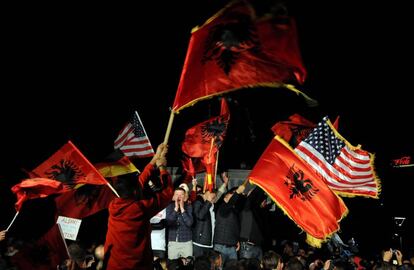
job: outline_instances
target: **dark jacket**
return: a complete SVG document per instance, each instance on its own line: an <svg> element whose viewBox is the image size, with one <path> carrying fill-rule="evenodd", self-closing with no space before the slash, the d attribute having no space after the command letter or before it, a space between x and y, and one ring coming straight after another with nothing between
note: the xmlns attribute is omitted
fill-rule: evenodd
<svg viewBox="0 0 414 270"><path fill-rule="evenodd" d="M212 245L212 229L210 209L212 203L203 199L202 196L198 196L196 200L193 204L194 227L193 228L193 242L200 244L209 246Z"/></svg>
<svg viewBox="0 0 414 270"><path fill-rule="evenodd" d="M191 204L185 203L184 206L185 210L184 213L174 211L175 203L174 201L167 206L166 213L166 218L168 229L168 241L187 242L192 240L192 227L193 221L192 212L192 208Z"/></svg>
<svg viewBox="0 0 414 270"><path fill-rule="evenodd" d="M260 207L260 203L265 199L265 195L262 189L255 187L250 194L245 200L243 208L239 215L240 221L240 242L250 242L256 245L261 246L264 240L262 230L261 224L263 224L263 220L260 214L264 211Z"/></svg>
<svg viewBox="0 0 414 270"><path fill-rule="evenodd" d="M236 193L235 192L228 203L223 202L219 205L215 216L216 220L214 236L214 244L219 244L229 246L236 246L239 239L240 230L238 214L240 210L238 202L242 196Z"/></svg>

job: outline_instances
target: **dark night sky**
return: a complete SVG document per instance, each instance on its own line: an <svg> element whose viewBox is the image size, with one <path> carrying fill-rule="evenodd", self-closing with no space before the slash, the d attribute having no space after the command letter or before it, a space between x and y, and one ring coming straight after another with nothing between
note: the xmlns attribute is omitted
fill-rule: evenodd
<svg viewBox="0 0 414 270"><path fill-rule="evenodd" d="M162 5L157 2L142 4L138 7L93 5L21 6L11 8L2 32L2 104L0 109L2 150L1 183L2 208L1 225L7 224L12 216L13 196L5 191L22 177L19 167L32 169L70 139L93 161L97 161L111 151L116 135L135 109L139 111L140 116L154 146L163 140L169 114L168 108L173 102L192 27L199 24L224 5L224 1L175 1ZM413 168L396 170L389 167L390 160L406 155L414 156L413 131L408 130L413 115L412 100L408 96L411 86L412 41L408 34L412 32L408 6L401 1L392 5L388 3L362 4L357 1L333 1L329 4L312 1L292 1L287 3L291 14L296 17L303 60L308 70L308 79L302 89L321 103L318 108L308 108L300 98L286 91L275 89L248 90L231 94L232 99L238 101L230 104L233 122L229 135L233 139L223 146L223 167L235 167L244 159L252 166L273 136L269 127L297 111L315 122L327 114L332 120L340 114L340 133L353 144L362 144L363 149L376 153L378 173L383 182L383 197L378 201L363 199L346 199L351 215L343 221L343 229L367 231L379 222L388 223L392 215L409 215L401 204L413 187ZM176 118L172 131L170 163L178 165L178 147L185 129L208 117L208 112L215 115L215 107L208 100L183 111ZM384 216L369 223L365 213ZM257 138L252 142L248 126Z"/></svg>

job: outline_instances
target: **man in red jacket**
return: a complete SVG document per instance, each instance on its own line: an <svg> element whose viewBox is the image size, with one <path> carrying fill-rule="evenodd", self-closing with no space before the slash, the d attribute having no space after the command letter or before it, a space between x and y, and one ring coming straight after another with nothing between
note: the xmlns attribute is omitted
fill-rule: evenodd
<svg viewBox="0 0 414 270"><path fill-rule="evenodd" d="M132 181L126 177L120 177L114 181L114 186L121 198L114 198L110 204L109 209L109 214L108 229L104 248L105 254L106 269L111 270L144 269L153 269L152 263L153 257L151 247L151 230L150 219L161 210L166 207L171 200L173 192L171 178L166 168L166 162L167 145L161 144L157 149L157 151L150 163L146 166L137 183L136 179ZM140 193L144 190L144 186L154 174L157 167L160 171L161 185L164 186L162 190L149 196L146 193L145 200Z"/></svg>

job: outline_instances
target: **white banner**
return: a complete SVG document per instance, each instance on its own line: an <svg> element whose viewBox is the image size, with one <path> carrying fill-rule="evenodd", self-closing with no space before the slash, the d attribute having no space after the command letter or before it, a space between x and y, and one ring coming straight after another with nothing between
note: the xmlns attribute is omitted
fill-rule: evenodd
<svg viewBox="0 0 414 270"><path fill-rule="evenodd" d="M82 220L80 219L71 218L63 216L58 216L58 218L57 222L60 226L64 235L65 239L74 240L76 240L78 232L79 232L80 225Z"/></svg>

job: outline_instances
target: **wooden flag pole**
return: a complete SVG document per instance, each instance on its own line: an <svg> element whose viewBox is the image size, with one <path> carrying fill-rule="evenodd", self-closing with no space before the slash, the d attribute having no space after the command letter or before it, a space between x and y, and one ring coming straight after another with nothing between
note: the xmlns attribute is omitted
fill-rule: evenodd
<svg viewBox="0 0 414 270"><path fill-rule="evenodd" d="M211 156L213 145L214 145L215 137L212 137L211 142L209 153L209 155L208 162L211 163Z"/></svg>
<svg viewBox="0 0 414 270"><path fill-rule="evenodd" d="M217 152L215 165L214 178L215 182L214 180L214 185L215 189L217 187L216 182L217 184L217 172L219 153L219 149Z"/></svg>
<svg viewBox="0 0 414 270"><path fill-rule="evenodd" d="M247 179L241 184L246 187L249 182L249 178L245 178Z"/></svg>
<svg viewBox="0 0 414 270"><path fill-rule="evenodd" d="M174 118L174 114L175 114L174 110L171 110L171 111L168 124L164 139L164 143L165 145L168 144L169 137L173 122Z"/></svg>

